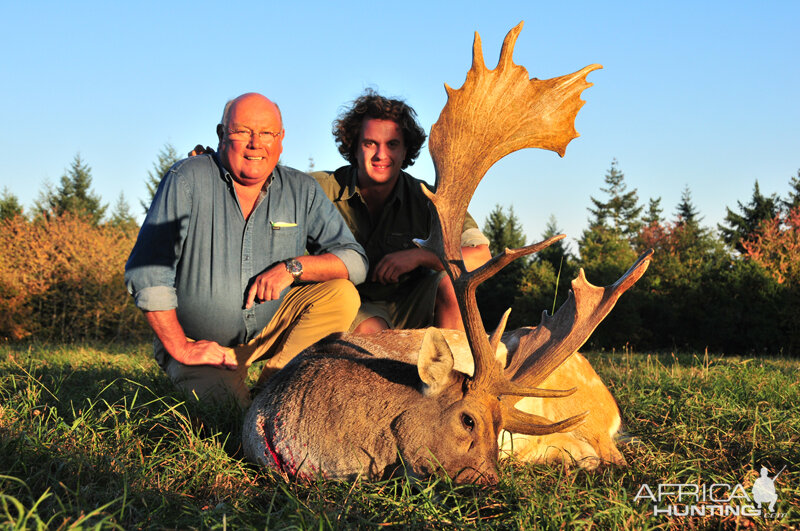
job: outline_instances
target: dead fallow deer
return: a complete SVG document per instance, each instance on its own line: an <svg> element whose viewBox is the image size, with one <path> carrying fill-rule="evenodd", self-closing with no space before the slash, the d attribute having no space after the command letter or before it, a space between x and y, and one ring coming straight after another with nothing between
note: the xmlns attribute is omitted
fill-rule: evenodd
<svg viewBox="0 0 800 531"><path fill-rule="evenodd" d="M577 391L538 389L583 344L616 303L617 299L643 275L652 251L645 253L615 284L603 288L589 285L581 271L566 302L552 317L545 313L539 326L507 334L511 355L505 364L496 359L508 313L490 338L483 329L475 298L476 287L514 259L543 249L564 235L519 249L507 249L474 271L466 271L460 252L460 232L469 201L482 177L493 163L515 150L530 147L549 149L563 156L567 144L575 137L574 120L583 103L579 94L590 85L584 78L600 65L592 65L570 75L547 80L529 79L526 69L512 62L513 46L522 27L521 23L507 34L496 70L485 68L479 35L475 35L472 66L461 89L445 86L449 99L429 136L429 147L436 171L436 192L428 192L434 224L429 238L416 244L437 254L455 287L472 361L472 371L461 367L446 338L449 332L433 328L422 331L389 330L375 335L334 334L302 352L267 382L244 418L243 451L250 460L299 478L378 479L402 470L415 478L443 472L458 482L497 483L498 437L501 430L534 437L573 431L585 420L591 404L579 403L578 413L556 422L513 407L526 397L566 400Z"/></svg>
<svg viewBox="0 0 800 531"><path fill-rule="evenodd" d="M626 465L626 461L616 447L615 438L621 425L619 410L612 395L586 358L576 352L550 374L540 385L545 388L554 389L574 388L575 392L567 398L526 397L519 400L514 406L523 412L547 418L566 418L588 411L585 421L570 431L541 435L527 435L501 430L498 440L501 458L513 457L524 462L549 464L558 463L568 466L576 465L591 470L602 464ZM465 333L453 330L441 330L455 359L454 369L471 377L475 368ZM503 368L517 354L524 356L525 352L517 352L521 337L534 332L534 328L525 327L504 333L496 353L496 358ZM419 350L424 331L407 331L403 346L411 353Z"/></svg>

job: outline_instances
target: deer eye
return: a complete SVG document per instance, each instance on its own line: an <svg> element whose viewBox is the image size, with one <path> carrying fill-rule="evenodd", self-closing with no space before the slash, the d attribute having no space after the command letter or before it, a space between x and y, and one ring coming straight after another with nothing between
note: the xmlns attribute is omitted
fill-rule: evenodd
<svg viewBox="0 0 800 531"><path fill-rule="evenodd" d="M469 415L467 414L462 414L461 416L461 420L463 424L468 431L473 431L473 430L475 426L475 422L473 418Z"/></svg>

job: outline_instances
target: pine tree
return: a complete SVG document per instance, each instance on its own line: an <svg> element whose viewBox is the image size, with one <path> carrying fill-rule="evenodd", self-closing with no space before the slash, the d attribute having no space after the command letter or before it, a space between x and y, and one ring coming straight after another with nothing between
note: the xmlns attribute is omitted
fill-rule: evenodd
<svg viewBox="0 0 800 531"><path fill-rule="evenodd" d="M737 201L739 214L726 207L727 213L725 219L726 225L718 225L723 240L731 247L740 252L745 251L741 245L741 240L747 237L758 229L763 221L772 220L780 211L780 203L777 194L766 196L762 195L757 179L754 186L753 194L749 203L745 205Z"/></svg>
<svg viewBox="0 0 800 531"><path fill-rule="evenodd" d="M3 187L2 195L0 195L0 220L5 219L9 219L23 214L23 209L17 197L9 191L7 187Z"/></svg>
<svg viewBox="0 0 800 531"><path fill-rule="evenodd" d="M39 214L46 217L55 216L60 216L66 213L70 213L77 216L87 218L95 225L99 224L108 206L102 205L100 196L90 190L92 181L91 168L81 159L80 154L76 154L69 168L61 178L59 187L54 190L49 184L45 183L45 190L40 194L40 198L35 202L35 208Z"/></svg>
<svg viewBox="0 0 800 531"><path fill-rule="evenodd" d="M525 237L518 219L515 214L512 206L508 208L509 214L505 213L503 207L497 204L484 223L483 232L490 242L490 251L493 256L501 253L507 248L513 249L525 246Z"/></svg>
<svg viewBox="0 0 800 531"><path fill-rule="evenodd" d="M552 314L556 308L564 301L569 292L571 280L577 275L576 261L564 239L563 239L536 253L535 260L541 264L546 264L552 271L554 279L550 286L541 286L542 292L546 292L553 304L546 309ZM558 226L555 216L551 215L542 235L543 241L564 232Z"/></svg>
<svg viewBox="0 0 800 531"><path fill-rule="evenodd" d="M525 258L520 258L513 261L495 275L479 286L476 294L482 319L487 330L495 327L504 311L513 305L515 299L519 293L525 270L531 262ZM485 221L483 228L483 233L489 240L490 251L493 256L500 254L507 248L513 249L525 246L525 236L512 207L508 208L508 215L500 205L496 205Z"/></svg>
<svg viewBox="0 0 800 531"><path fill-rule="evenodd" d="M109 220L110 225L120 229L126 232L132 232L138 229L138 225L135 219L130 212L130 207L124 195L124 192L121 191L115 204Z"/></svg>
<svg viewBox="0 0 800 531"><path fill-rule="evenodd" d="M609 197L607 201L603 202L593 197L589 197L595 207L588 209L593 217L589 219L590 227L605 227L619 233L626 238L633 238L638 232L641 225L640 216L643 207L638 204L638 198L636 190L626 192L627 187L624 181L624 175L618 168L618 163L615 158L605 176L606 188L601 188Z"/></svg>
<svg viewBox="0 0 800 531"><path fill-rule="evenodd" d="M690 187L686 185L681 195L680 201L676 208L676 225L685 225L694 227L698 227L702 217L699 217L699 212L692 201Z"/></svg>
<svg viewBox="0 0 800 531"><path fill-rule="evenodd" d="M588 229L584 230L578 242L578 251L580 256L579 265L584 268L594 284L601 285L613 282L628 268L635 258L633 249L642 223L640 215L643 207L639 205L636 190L627 192L623 174L618 168L618 160L614 159L605 177L606 188L600 189L610 197L605 203L591 196L590 198L595 208L588 209L592 215Z"/></svg>
<svg viewBox="0 0 800 531"><path fill-rule="evenodd" d="M642 222L647 226L661 224L664 220L663 215L663 210L660 205L662 200L660 196L657 198L650 198L646 214L642 218Z"/></svg>
<svg viewBox="0 0 800 531"><path fill-rule="evenodd" d="M792 177L790 181L790 190L786 200L782 200L781 203L785 212L787 213L800 205L800 169L798 169L796 177Z"/></svg>
<svg viewBox="0 0 800 531"><path fill-rule="evenodd" d="M180 158L174 147L168 141L159 152L157 161L153 163L153 169L148 172L148 176L145 183L148 193L148 200L144 201L140 200L140 204L146 214L162 178L167 172Z"/></svg>
<svg viewBox="0 0 800 531"><path fill-rule="evenodd" d="M556 273L563 269L565 265L572 261L572 256L568 249L564 239L562 239L537 253L535 259L539 261L550 263ZM563 233L558 226L555 216L551 214L542 236L543 241L544 240Z"/></svg>

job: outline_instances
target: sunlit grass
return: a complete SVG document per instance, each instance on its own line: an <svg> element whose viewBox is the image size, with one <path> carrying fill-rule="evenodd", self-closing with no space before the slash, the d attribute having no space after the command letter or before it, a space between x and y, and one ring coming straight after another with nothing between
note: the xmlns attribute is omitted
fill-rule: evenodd
<svg viewBox="0 0 800 531"><path fill-rule="evenodd" d="M97 345L69 346L26 344L0 347L0 527L26 529L93 528L326 528L404 526L415 528L487 527L516 529L577 527L611 528L693 528L796 526L800 523L800 406L799 361L779 358L748 359L729 357L619 353L587 355L619 401L628 441L619 447L631 466L588 472L504 462L498 488L453 485L446 477L417 482L407 478L373 482L299 484L276 473L255 468L240 458L241 415L209 404L185 404L151 359L149 345ZM786 466L777 483L781 519L774 521L742 517L679 519L653 516L649 504L633 500L642 483L721 483L751 485L762 465L774 472Z"/></svg>

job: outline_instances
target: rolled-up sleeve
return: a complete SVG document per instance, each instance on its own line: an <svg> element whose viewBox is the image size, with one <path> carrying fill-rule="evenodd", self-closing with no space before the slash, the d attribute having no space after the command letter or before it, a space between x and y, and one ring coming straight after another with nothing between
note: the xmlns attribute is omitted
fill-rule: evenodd
<svg viewBox="0 0 800 531"><path fill-rule="evenodd" d="M136 306L144 311L158 311L175 309L178 304L176 288L176 269L186 235L191 208L191 192L174 170L170 170L161 181L125 267L125 281L128 291L133 295Z"/></svg>
<svg viewBox="0 0 800 531"><path fill-rule="evenodd" d="M461 247L476 247L482 245L489 245L489 240L480 230L477 224L470 214L466 213L462 230L461 241Z"/></svg>

